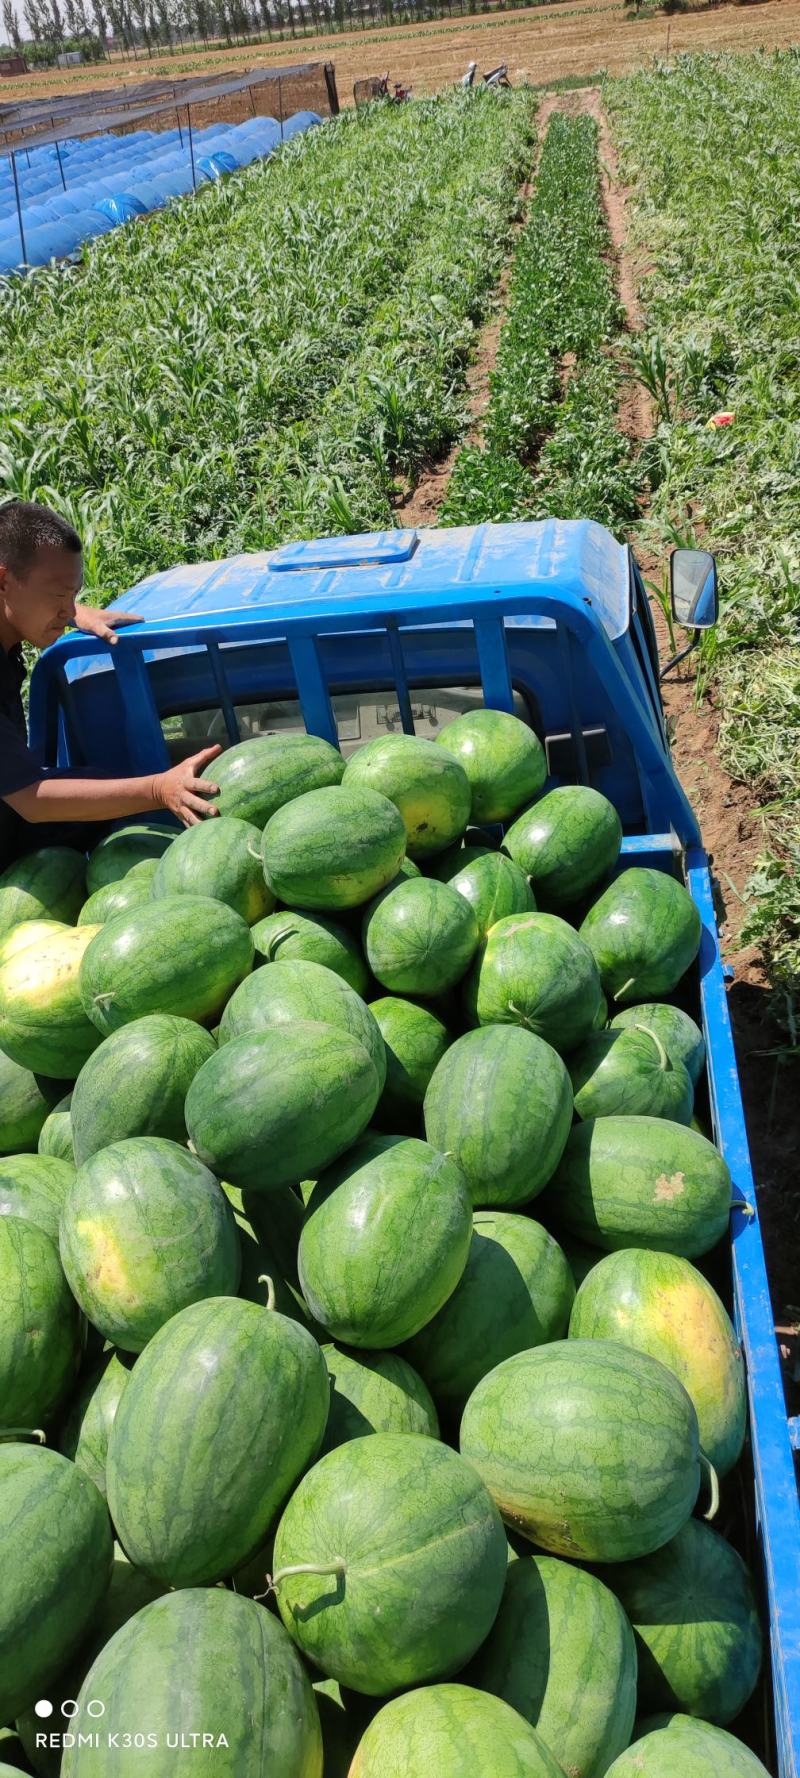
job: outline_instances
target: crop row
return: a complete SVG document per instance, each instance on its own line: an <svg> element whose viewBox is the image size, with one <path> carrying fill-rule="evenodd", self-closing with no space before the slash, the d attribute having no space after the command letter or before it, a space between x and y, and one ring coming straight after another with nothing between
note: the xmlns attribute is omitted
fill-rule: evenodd
<svg viewBox="0 0 800 1778"><path fill-rule="evenodd" d="M560 516L591 517L614 527L635 511L635 486L626 443L617 430L617 376L606 350L620 320L608 255L608 242L599 191L596 124L588 117L553 116L542 151L535 193L516 251L506 318L493 374L483 447L465 446L457 459L444 510L445 522L477 522L484 519L532 518L557 510Z"/></svg>
<svg viewBox="0 0 800 1778"><path fill-rule="evenodd" d="M454 93L441 100L347 116L293 145L272 161L89 249L83 265L38 274L0 297L0 487L28 498L46 498L77 520L87 541L87 584L107 594L158 568L365 523L390 523L396 473L411 475L423 456L457 436L472 332L500 269L530 143L535 101L528 94Z"/></svg>
<svg viewBox="0 0 800 1778"><path fill-rule="evenodd" d="M800 153L796 125L800 95L800 57L792 51L761 58L681 58L680 79L663 67L611 85L609 95L627 179L635 181L639 231L654 267L647 291L648 332L637 365L656 403L660 423L646 455L658 539L710 545L721 557L721 625L704 647L704 663L721 709L720 747L726 764L763 805L765 853L751 884L751 914L744 934L763 943L782 994L782 1009L796 1040L796 1001L800 976L800 808L797 763L800 746L800 553L797 540L797 492L800 449ZM708 425L720 411L734 415L728 425Z"/></svg>

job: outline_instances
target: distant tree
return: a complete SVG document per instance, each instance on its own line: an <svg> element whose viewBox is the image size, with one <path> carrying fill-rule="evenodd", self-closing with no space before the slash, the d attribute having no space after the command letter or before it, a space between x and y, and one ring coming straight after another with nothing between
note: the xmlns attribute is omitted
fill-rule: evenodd
<svg viewBox="0 0 800 1778"><path fill-rule="evenodd" d="M13 0L3 0L3 17L4 27L8 37L8 42L17 50L21 49L22 40Z"/></svg>

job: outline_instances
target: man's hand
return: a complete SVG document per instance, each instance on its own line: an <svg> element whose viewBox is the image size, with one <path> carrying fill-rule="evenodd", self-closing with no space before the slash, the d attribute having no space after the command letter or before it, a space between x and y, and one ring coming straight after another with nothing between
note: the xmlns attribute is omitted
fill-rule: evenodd
<svg viewBox="0 0 800 1778"><path fill-rule="evenodd" d="M75 625L81 632L94 635L112 644L117 642L116 629L145 621L141 615L125 611L108 612L87 604L77 603L75 607Z"/></svg>
<svg viewBox="0 0 800 1778"><path fill-rule="evenodd" d="M206 800L218 794L220 786L200 778L203 768L223 751L218 744L207 748L154 778L153 783L153 796L157 805L171 811L188 827L208 817L217 815L219 810Z"/></svg>

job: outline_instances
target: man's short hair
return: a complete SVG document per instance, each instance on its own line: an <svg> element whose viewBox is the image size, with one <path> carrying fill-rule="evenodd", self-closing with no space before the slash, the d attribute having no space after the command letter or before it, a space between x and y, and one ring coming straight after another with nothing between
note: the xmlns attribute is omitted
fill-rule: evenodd
<svg viewBox="0 0 800 1778"><path fill-rule="evenodd" d="M50 508L37 503L18 500L10 500L0 505L0 562L19 578L24 578L29 571L38 550L42 547L63 549L80 555L82 547L78 534L68 522Z"/></svg>

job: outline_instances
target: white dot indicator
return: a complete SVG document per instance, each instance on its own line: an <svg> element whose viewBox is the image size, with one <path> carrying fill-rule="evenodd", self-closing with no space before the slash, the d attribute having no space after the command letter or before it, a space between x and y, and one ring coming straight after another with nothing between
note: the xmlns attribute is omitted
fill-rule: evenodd
<svg viewBox="0 0 800 1778"><path fill-rule="evenodd" d="M51 1701L46 1699L39 1699L35 1705L35 1714L41 1718L49 1718L53 1713L54 1706Z"/></svg>

